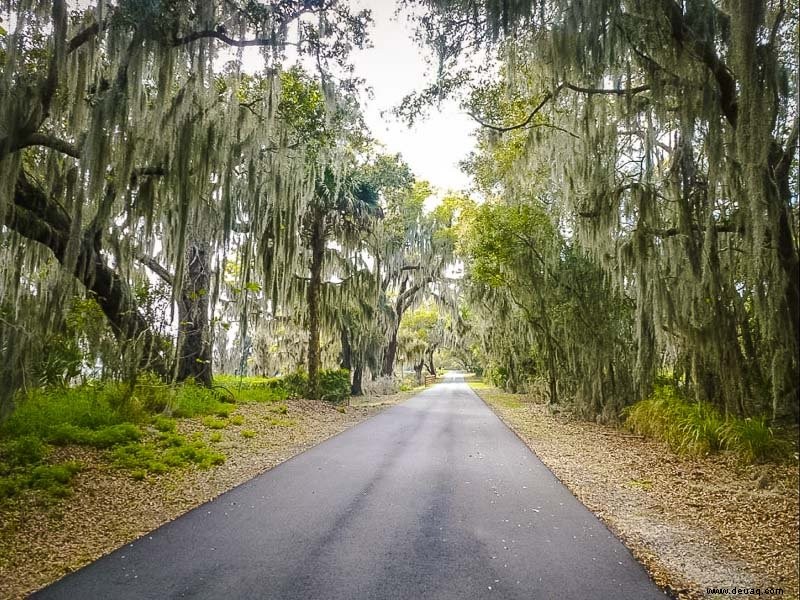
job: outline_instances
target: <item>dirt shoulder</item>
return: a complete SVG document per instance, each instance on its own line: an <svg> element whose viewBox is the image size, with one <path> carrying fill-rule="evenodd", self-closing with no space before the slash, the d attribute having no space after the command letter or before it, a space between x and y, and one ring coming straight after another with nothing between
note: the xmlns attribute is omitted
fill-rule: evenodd
<svg viewBox="0 0 800 600"><path fill-rule="evenodd" d="M680 599L707 598L707 588L740 588L783 589L782 598L800 598L798 579L799 508L798 493L798 463L754 466L739 465L729 456L715 456L692 460L677 456L661 443L635 436L616 428L571 420L550 414L546 407L524 396L512 395L475 383L474 390L580 500L610 527L625 543L658 584Z"/></svg>
<svg viewBox="0 0 800 600"><path fill-rule="evenodd" d="M226 456L225 464L206 470L188 468L135 480L126 472L112 467L104 451L74 446L58 449L58 460L79 460L84 467L74 483L72 496L64 500L42 504L27 496L0 509L0 598L21 598L100 557L336 434L417 393L417 391L355 401L343 413L327 403L304 400L288 400L286 414L276 415L270 403L238 404L235 413L243 418L219 431L205 428L199 418L178 420L178 431L183 434L195 435Z"/></svg>

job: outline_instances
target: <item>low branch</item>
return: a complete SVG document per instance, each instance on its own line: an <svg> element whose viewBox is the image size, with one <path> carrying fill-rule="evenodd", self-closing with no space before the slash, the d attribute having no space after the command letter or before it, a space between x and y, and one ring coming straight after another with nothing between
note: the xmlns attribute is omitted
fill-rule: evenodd
<svg viewBox="0 0 800 600"><path fill-rule="evenodd" d="M172 38L172 46L176 47L187 44L200 39L216 39L228 45L236 47L265 47L282 48L290 45L299 46L299 43L290 42L276 38L257 38L237 40L229 36L224 32L219 30L204 30L192 32L184 36Z"/></svg>
<svg viewBox="0 0 800 600"><path fill-rule="evenodd" d="M94 23L81 31L70 39L67 45L67 52L68 54L73 52L79 48L100 32L101 28L101 24L97 23Z"/></svg>
<svg viewBox="0 0 800 600"><path fill-rule="evenodd" d="M136 256L136 260L149 269L167 284L173 287L174 281L174 276L164 267L157 261L151 257L142 254Z"/></svg>
<svg viewBox="0 0 800 600"><path fill-rule="evenodd" d="M48 134L38 133L31 133L16 143L10 146L9 151L12 152L29 147L36 146L40 146L47 147L77 159L81 159L81 152L79 148L73 144L67 141Z"/></svg>
<svg viewBox="0 0 800 600"><path fill-rule="evenodd" d="M573 91L589 95L596 95L600 94L621 96L626 95L634 95L651 89L649 85L643 85L631 88L589 88L579 86L565 82L562 86Z"/></svg>

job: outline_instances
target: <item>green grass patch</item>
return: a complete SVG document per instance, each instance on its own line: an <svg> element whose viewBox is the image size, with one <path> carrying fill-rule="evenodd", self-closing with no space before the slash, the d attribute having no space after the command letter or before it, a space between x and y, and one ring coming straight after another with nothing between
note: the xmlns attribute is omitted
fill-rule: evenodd
<svg viewBox="0 0 800 600"><path fill-rule="evenodd" d="M226 420L210 416L203 418L201 422L206 427L210 429L222 429L228 426L228 421Z"/></svg>
<svg viewBox="0 0 800 600"><path fill-rule="evenodd" d="M286 404L280 404L270 409L271 412L278 414L284 415L288 413L288 408Z"/></svg>
<svg viewBox="0 0 800 600"><path fill-rule="evenodd" d="M209 441L213 443L221 442L222 438L222 434L219 432L213 432L209 437Z"/></svg>
<svg viewBox="0 0 800 600"><path fill-rule="evenodd" d="M163 432L172 432L176 431L177 424L175 420L161 415L156 415L152 420L153 427L158 431Z"/></svg>
<svg viewBox="0 0 800 600"><path fill-rule="evenodd" d="M226 460L224 455L208 448L202 441L188 440L182 436L172 433L163 433L157 443L131 444L118 447L111 452L112 464L118 468L129 470L134 478L143 478L142 474L157 474L164 473L170 470L194 465L204 469L221 464Z"/></svg>
<svg viewBox="0 0 800 600"><path fill-rule="evenodd" d="M172 414L176 417L195 417L205 415L216 415L222 417L226 417L236 408L229 403L222 401L220 393L211 389L189 383L185 384L177 388L175 396L171 404Z"/></svg>
<svg viewBox="0 0 800 600"><path fill-rule="evenodd" d="M135 425L131 423L122 423L114 425L105 426L95 430L66 423L51 428L47 436L47 441L56 445L67 445L71 444L92 446L98 448L107 448L121 444L139 440L142 436L141 430Z"/></svg>
<svg viewBox="0 0 800 600"><path fill-rule="evenodd" d="M277 417L267 417L267 421L270 426L279 427L292 427L296 425L296 420L292 419Z"/></svg>
<svg viewBox="0 0 800 600"><path fill-rule="evenodd" d="M242 436L243 437L248 439L252 438L256 436L256 432L252 430L242 430L241 434Z"/></svg>
<svg viewBox="0 0 800 600"><path fill-rule="evenodd" d="M62 498L71 495L70 484L74 476L82 470L82 465L74 460L51 465L40 464L31 468L22 468L8 469L0 466L0 500L10 498L18 495L29 489L38 491L51 498Z"/></svg>
<svg viewBox="0 0 800 600"><path fill-rule="evenodd" d="M239 426L243 424L245 420L243 416L241 415L232 415L229 419L230 424Z"/></svg>
<svg viewBox="0 0 800 600"><path fill-rule="evenodd" d="M664 441L678 454L690 456L701 456L729 450L745 462L780 460L790 455L792 447L789 442L775 435L764 418L724 418L716 408L708 404L687 401L670 385L657 385L650 397L626 409L624 413L626 427L638 434Z"/></svg>

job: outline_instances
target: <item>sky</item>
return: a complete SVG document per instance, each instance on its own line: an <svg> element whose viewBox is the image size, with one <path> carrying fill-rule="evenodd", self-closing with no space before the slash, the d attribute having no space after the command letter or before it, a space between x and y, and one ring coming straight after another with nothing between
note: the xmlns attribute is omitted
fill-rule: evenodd
<svg viewBox="0 0 800 600"><path fill-rule="evenodd" d="M474 146L473 132L476 124L452 101L447 101L410 129L391 114L391 110L399 104L405 95L422 89L431 79L429 66L425 61L425 54L430 52L419 48L413 39L413 28L404 15L394 16L396 5L395 0L350 0L353 8L367 8L371 10L374 22L371 32L372 47L354 52L351 57L358 76L364 78L373 91L375 97L364 100L365 119L373 134L384 145L387 153L401 153L418 179L428 180L442 194L449 190L459 190L469 188L469 178L459 170L458 162L467 156Z"/></svg>

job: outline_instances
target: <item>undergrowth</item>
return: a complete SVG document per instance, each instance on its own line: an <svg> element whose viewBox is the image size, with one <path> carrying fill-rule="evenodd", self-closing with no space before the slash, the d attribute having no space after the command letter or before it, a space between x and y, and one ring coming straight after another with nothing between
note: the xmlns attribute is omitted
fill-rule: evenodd
<svg viewBox="0 0 800 600"><path fill-rule="evenodd" d="M237 403L263 402L276 404L268 424L277 427L293 427L296 421L282 417L287 414L286 400L305 396L308 383L306 374L299 372L279 378L218 376L213 387L207 388L188 381L178 385L168 385L151 374L141 374L135 382L92 382L72 387L61 385L36 389L17 395L16 408L0 427L0 499L12 498L28 490L37 490L50 497L63 497L69 493L71 480L81 467L75 463L50 464L49 458L53 446L77 445L105 450L113 465L128 470L135 479L189 465L207 468L225 461L224 455L209 449L201 440L188 441L177 433L176 418L197 418L207 428L218 431L230 425L244 425L244 417L233 414ZM336 370L320 372L322 399L338 402L349 396L349 372ZM255 431L243 430L240 434L246 438L254 437ZM220 441L222 436L216 433L210 437L212 442Z"/></svg>
<svg viewBox="0 0 800 600"><path fill-rule="evenodd" d="M745 462L758 462L782 460L791 454L792 447L790 442L775 434L764 417L747 418L723 417L716 408L708 404L688 401L680 395L676 389L668 385L657 385L650 397L635 404L625 410L625 425L635 433L664 441L677 453L690 456L700 456L725 451L731 452Z"/></svg>

